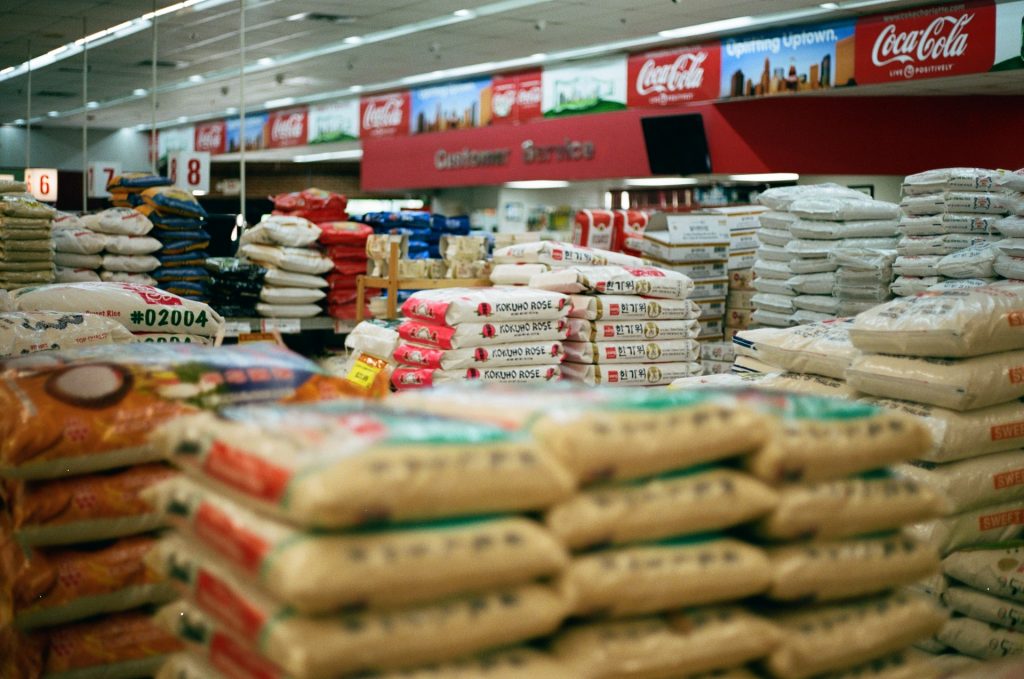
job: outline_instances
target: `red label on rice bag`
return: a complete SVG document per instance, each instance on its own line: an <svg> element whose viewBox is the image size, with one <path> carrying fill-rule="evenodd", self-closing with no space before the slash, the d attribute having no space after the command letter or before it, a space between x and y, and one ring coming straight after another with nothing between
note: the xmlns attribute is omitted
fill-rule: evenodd
<svg viewBox="0 0 1024 679"><path fill-rule="evenodd" d="M999 490L1020 485L1024 485L1024 468L1022 468L993 475L993 485L994 489Z"/></svg>
<svg viewBox="0 0 1024 679"><path fill-rule="evenodd" d="M979 531L986 531L1013 525L1024 525L1024 509L1017 509L988 515L983 515L979 517Z"/></svg>
<svg viewBox="0 0 1024 679"><path fill-rule="evenodd" d="M228 679L281 679L285 676L280 670L256 653L244 647L226 635L219 633L215 633L210 640L209 657L211 664Z"/></svg>
<svg viewBox="0 0 1024 679"><path fill-rule="evenodd" d="M195 592L196 601L204 610L217 617L220 621L247 640L256 643L267 618L258 610L238 595L228 586L218 578L205 570L200 570L197 576Z"/></svg>
<svg viewBox="0 0 1024 679"><path fill-rule="evenodd" d="M418 366L432 368L440 368L442 360L444 356L444 352L439 349L432 349L406 344L398 346L394 353L395 359L401 363L408 365Z"/></svg>
<svg viewBox="0 0 1024 679"><path fill-rule="evenodd" d="M223 512L204 502L195 515L193 528L197 536L205 543L219 553L254 574L258 572L265 557L271 548L263 538L239 525Z"/></svg>
<svg viewBox="0 0 1024 679"><path fill-rule="evenodd" d="M1024 437L1024 420L1016 422L993 426L990 430L990 437L992 441L997 441L1010 439Z"/></svg>
<svg viewBox="0 0 1024 679"><path fill-rule="evenodd" d="M405 340L429 345L435 347L447 349L452 347L451 341L456 329L422 323L407 321L399 327L398 332L401 338Z"/></svg>
<svg viewBox="0 0 1024 679"><path fill-rule="evenodd" d="M221 441L214 441L203 463L203 469L207 475L248 495L275 502L280 501L292 476L290 470L280 467L240 449L231 446Z"/></svg>
<svg viewBox="0 0 1024 679"><path fill-rule="evenodd" d="M422 388L433 386L433 378L434 368L412 369L400 369L395 370L392 375L392 384L399 390Z"/></svg>
<svg viewBox="0 0 1024 679"><path fill-rule="evenodd" d="M120 287L135 293L147 304L151 305L174 306L179 306L183 304L183 299L175 295L163 292L157 288L150 286L127 283L119 283ZM115 285L112 283L107 283L107 285Z"/></svg>

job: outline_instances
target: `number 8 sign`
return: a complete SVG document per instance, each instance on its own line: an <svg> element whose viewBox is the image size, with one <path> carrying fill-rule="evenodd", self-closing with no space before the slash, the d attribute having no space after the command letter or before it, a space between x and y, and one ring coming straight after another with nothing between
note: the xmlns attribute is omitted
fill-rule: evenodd
<svg viewBox="0 0 1024 679"><path fill-rule="evenodd" d="M208 192L210 185L210 154L206 152L180 152L169 155L168 174L175 185L186 190Z"/></svg>

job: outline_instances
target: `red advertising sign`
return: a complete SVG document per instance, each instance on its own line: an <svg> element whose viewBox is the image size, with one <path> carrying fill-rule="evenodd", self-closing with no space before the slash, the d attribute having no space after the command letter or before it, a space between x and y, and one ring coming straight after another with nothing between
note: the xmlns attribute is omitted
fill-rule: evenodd
<svg viewBox="0 0 1024 679"><path fill-rule="evenodd" d="M308 118L306 108L271 112L267 120L265 134L268 148L282 148L306 145L307 141Z"/></svg>
<svg viewBox="0 0 1024 679"><path fill-rule="evenodd" d="M196 151L207 152L211 154L222 154L226 152L226 122L222 120L196 124L195 129L194 147Z"/></svg>
<svg viewBox="0 0 1024 679"><path fill-rule="evenodd" d="M974 2L964 2L871 16L858 20L855 37L855 78L858 85L951 76L989 71L994 64L996 11L992 0L982 0Z"/></svg>
<svg viewBox="0 0 1024 679"><path fill-rule="evenodd" d="M492 83L492 124L513 123L522 123L542 117L542 86L540 69L532 71L494 76Z"/></svg>
<svg viewBox="0 0 1024 679"><path fill-rule="evenodd" d="M633 107L671 106L688 102L716 99L719 95L721 60L720 45L700 46L631 55L628 61L628 84L627 105Z"/></svg>
<svg viewBox="0 0 1024 679"><path fill-rule="evenodd" d="M360 100L360 138L376 138L402 136L408 135L410 124L410 94L406 91L377 96L365 97Z"/></svg>

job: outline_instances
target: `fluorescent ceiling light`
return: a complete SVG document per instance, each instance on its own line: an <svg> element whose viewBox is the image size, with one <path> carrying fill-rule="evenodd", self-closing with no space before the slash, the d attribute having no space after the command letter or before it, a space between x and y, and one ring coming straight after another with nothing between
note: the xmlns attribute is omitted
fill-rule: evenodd
<svg viewBox="0 0 1024 679"><path fill-rule="evenodd" d="M228 107L228 108L224 110L226 115L234 115L239 113L239 109L236 107Z"/></svg>
<svg viewBox="0 0 1024 679"><path fill-rule="evenodd" d="M296 21L303 20L310 14L307 12L303 12L294 14L287 17L287 21Z"/></svg>
<svg viewBox="0 0 1024 679"><path fill-rule="evenodd" d="M362 43L364 39L359 36L349 36L344 39L342 43L349 45L357 45Z"/></svg>
<svg viewBox="0 0 1024 679"><path fill-rule="evenodd" d="M147 94L147 90L143 88L137 88L132 91L133 96L144 96Z"/></svg>
<svg viewBox="0 0 1024 679"><path fill-rule="evenodd" d="M188 81L194 83L200 83L206 81L203 75L197 74L193 74L188 77Z"/></svg>
<svg viewBox="0 0 1024 679"><path fill-rule="evenodd" d="M145 124L138 124L133 128L137 131L143 131L147 129L149 127Z"/></svg>
<svg viewBox="0 0 1024 679"><path fill-rule="evenodd" d="M57 117L60 115L58 111L54 110L52 110L47 113L48 118L49 117Z"/></svg>
<svg viewBox="0 0 1024 679"><path fill-rule="evenodd" d="M828 3L823 3L819 5L822 9L831 10L835 10L839 9L839 4L832 2L826 2Z"/></svg>
<svg viewBox="0 0 1024 679"><path fill-rule="evenodd" d="M850 9L856 9L892 3L899 0L856 0L849 2L843 2L839 4L839 9L847 10Z"/></svg>
<svg viewBox="0 0 1024 679"><path fill-rule="evenodd" d="M533 54L528 57L532 60L539 61L546 59L548 55L542 52L538 52Z"/></svg>
<svg viewBox="0 0 1024 679"><path fill-rule="evenodd" d="M740 29L750 27L756 23L752 16L743 16L673 29L658 32L658 35L665 38L684 38Z"/></svg>
<svg viewBox="0 0 1024 679"><path fill-rule="evenodd" d="M453 12L454 16L462 18L469 19L475 18L475 14L472 10L466 9L460 9Z"/></svg>
<svg viewBox="0 0 1024 679"><path fill-rule="evenodd" d="M91 101L87 102L87 108L94 109L99 107L99 102L97 101Z"/></svg>
<svg viewBox="0 0 1024 679"><path fill-rule="evenodd" d="M192 191L192 195L195 196L204 196L208 193L206 191L198 189Z"/></svg>
<svg viewBox="0 0 1024 679"><path fill-rule="evenodd" d="M349 88L351 92L356 93L363 91L364 87L361 85L354 85Z"/></svg>
<svg viewBox="0 0 1024 679"><path fill-rule="evenodd" d="M188 118L188 117L184 115L180 116L176 119L178 123L183 123L187 122Z"/></svg>
<svg viewBox="0 0 1024 679"><path fill-rule="evenodd" d="M294 105L297 100L293 97L285 97L276 99L269 100L263 103L263 107L267 109L277 108Z"/></svg>
<svg viewBox="0 0 1024 679"><path fill-rule="evenodd" d="M265 57L258 59L256 63L261 66L269 66L275 64L275 59L268 57Z"/></svg>
<svg viewBox="0 0 1024 679"><path fill-rule="evenodd" d="M794 181L798 180L800 175L795 173L754 173L752 174L737 174L728 176L729 181L746 182L755 182L759 183L768 182L773 182Z"/></svg>
<svg viewBox="0 0 1024 679"><path fill-rule="evenodd" d="M362 158L364 152L360 149L353 149L351 150L302 155L295 156L293 160L297 163L302 163L332 160L357 160Z"/></svg>
<svg viewBox="0 0 1024 679"><path fill-rule="evenodd" d="M546 189L565 188L570 185L568 181L554 180L524 180L522 181L516 181L506 182L504 185L505 188L514 189Z"/></svg>
<svg viewBox="0 0 1024 679"><path fill-rule="evenodd" d="M647 178L629 178L624 180L624 184L628 186L641 187L664 187L673 186L694 185L699 183L697 179L688 177L651 177Z"/></svg>

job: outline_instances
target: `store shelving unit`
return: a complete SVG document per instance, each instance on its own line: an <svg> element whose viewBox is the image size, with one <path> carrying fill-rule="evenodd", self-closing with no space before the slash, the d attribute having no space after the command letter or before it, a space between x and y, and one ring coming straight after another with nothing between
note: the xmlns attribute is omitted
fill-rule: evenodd
<svg viewBox="0 0 1024 679"><path fill-rule="evenodd" d="M296 334L308 331L332 331L336 334L347 334L354 328L355 322L347 320L336 319L324 316L318 316L309 318L225 318L225 337L236 337L240 334L256 332L277 332L283 334Z"/></svg>
<svg viewBox="0 0 1024 679"><path fill-rule="evenodd" d="M387 289L387 306L386 319L393 320L398 318L397 294L399 290L420 290L462 287L488 287L492 285L488 278L460 279L398 278L398 264L400 257L398 242L391 242L390 247L388 269L388 275L384 277L362 275L357 277L357 293L356 324L363 320L366 301L366 288Z"/></svg>

